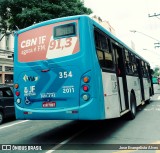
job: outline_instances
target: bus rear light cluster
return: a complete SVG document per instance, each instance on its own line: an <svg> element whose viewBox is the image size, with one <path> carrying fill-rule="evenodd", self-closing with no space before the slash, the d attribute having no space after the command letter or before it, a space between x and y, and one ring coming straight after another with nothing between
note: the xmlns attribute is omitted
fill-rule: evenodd
<svg viewBox="0 0 160 153"><path fill-rule="evenodd" d="M84 101L88 101L90 98L90 96L88 92L89 92L89 86L90 78L88 76L84 76L82 79L83 83L82 87L83 91L82 98ZM85 92L85 93L84 94L84 92Z"/></svg>
<svg viewBox="0 0 160 153"><path fill-rule="evenodd" d="M18 91L19 85L20 84L14 84L14 88L16 89L15 94L17 96L16 103L19 104L21 103L21 99L19 98L20 94L20 91Z"/></svg>

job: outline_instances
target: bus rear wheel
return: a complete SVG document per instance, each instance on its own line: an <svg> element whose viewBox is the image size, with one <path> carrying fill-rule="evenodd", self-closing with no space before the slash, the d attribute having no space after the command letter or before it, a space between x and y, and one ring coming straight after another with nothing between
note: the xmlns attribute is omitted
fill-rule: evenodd
<svg viewBox="0 0 160 153"><path fill-rule="evenodd" d="M136 114L136 102L135 97L133 93L131 93L130 98L130 112L128 114L128 118L129 120L133 120L135 118Z"/></svg>

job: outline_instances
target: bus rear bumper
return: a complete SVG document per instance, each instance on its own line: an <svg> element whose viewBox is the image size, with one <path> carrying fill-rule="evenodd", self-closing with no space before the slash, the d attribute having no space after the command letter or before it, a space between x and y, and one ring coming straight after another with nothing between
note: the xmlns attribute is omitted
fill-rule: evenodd
<svg viewBox="0 0 160 153"><path fill-rule="evenodd" d="M93 98L92 101L89 102L83 105L76 107L65 109L67 108L61 109L36 109L38 110L26 109L22 108L17 105L16 106L16 119L21 119L21 120L25 119L30 120L98 120L105 119L103 111L99 109L97 109L97 105L96 107Z"/></svg>

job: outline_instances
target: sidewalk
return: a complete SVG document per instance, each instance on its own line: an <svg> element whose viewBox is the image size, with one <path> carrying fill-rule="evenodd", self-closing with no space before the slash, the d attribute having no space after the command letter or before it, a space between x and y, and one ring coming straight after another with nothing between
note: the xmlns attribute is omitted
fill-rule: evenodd
<svg viewBox="0 0 160 153"><path fill-rule="evenodd" d="M160 85L156 84L154 84L154 94L151 98L151 101L160 101Z"/></svg>
<svg viewBox="0 0 160 153"><path fill-rule="evenodd" d="M155 84L153 85L154 89L154 93L156 94L159 93L160 95L160 85L159 84Z"/></svg>

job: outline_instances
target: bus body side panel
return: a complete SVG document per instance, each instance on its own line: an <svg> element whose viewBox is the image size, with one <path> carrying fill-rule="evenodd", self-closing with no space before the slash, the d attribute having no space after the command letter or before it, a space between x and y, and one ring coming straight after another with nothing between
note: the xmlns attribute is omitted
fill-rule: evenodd
<svg viewBox="0 0 160 153"><path fill-rule="evenodd" d="M122 111L125 111L126 109L125 94L124 87L123 83L124 85L123 81L124 82L122 77L118 77L119 84L120 92L121 103L121 107Z"/></svg>
<svg viewBox="0 0 160 153"><path fill-rule="evenodd" d="M144 92L145 97L145 101L150 99L150 89L151 85L148 79L149 78L143 78Z"/></svg>
<svg viewBox="0 0 160 153"><path fill-rule="evenodd" d="M103 72L103 84L105 100L105 116L107 119L111 118L115 118L120 117L120 111L121 113L120 106L120 101L118 91L117 81L117 77L115 73L111 73Z"/></svg>
<svg viewBox="0 0 160 153"><path fill-rule="evenodd" d="M85 31L82 33L81 34L81 38L82 50L85 50L86 55L86 59L87 63L86 64L92 63L91 65L91 69L92 71L90 77L91 75L91 82L90 86L92 90L93 91L92 96L93 97L92 102L84 102L81 98L80 101L80 110L79 117L80 119L98 120L105 119L104 105L104 101L102 75L101 71L97 57L95 47L94 32L93 34L94 29L92 21L84 18L84 19L81 18L82 23L86 23L81 25L81 31ZM88 105L88 107L85 106ZM89 30L88 28L89 26Z"/></svg>
<svg viewBox="0 0 160 153"><path fill-rule="evenodd" d="M131 76L127 76L129 75L126 76L127 80L128 94L129 99L130 97L131 91L133 90L135 94L136 102L137 106L141 104L142 97L141 94L140 82L139 78L134 76L135 77Z"/></svg>

